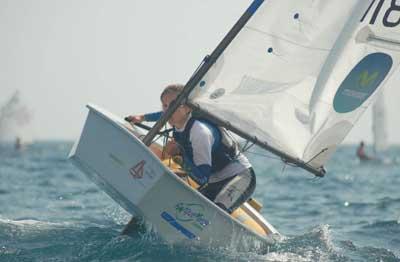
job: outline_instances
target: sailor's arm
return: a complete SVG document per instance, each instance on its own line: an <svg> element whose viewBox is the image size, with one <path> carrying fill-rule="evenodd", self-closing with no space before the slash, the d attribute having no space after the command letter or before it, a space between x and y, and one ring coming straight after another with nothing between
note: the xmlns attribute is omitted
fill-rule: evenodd
<svg viewBox="0 0 400 262"><path fill-rule="evenodd" d="M209 178L211 175L212 156L211 155L214 139L210 130L202 125L194 125L191 131L190 136L190 140L192 144L193 156L193 166L191 172L192 178L202 186L208 183Z"/></svg>
<svg viewBox="0 0 400 262"><path fill-rule="evenodd" d="M151 122L155 122L160 119L161 115L162 115L162 111L158 111L160 112L149 113L140 115L131 115L125 118L128 121L132 123L140 123L144 121Z"/></svg>
<svg viewBox="0 0 400 262"><path fill-rule="evenodd" d="M161 112L150 113L142 115L132 115L125 117L125 120L130 123L125 123L124 125L125 127L134 134L137 135L135 131L132 126L136 123L139 123L145 121L151 122L153 121L157 121L161 116L162 112L160 111ZM164 152L160 146L154 143L152 143L149 147L154 154L161 159L169 158L170 156L169 152ZM143 137L139 137L140 140Z"/></svg>

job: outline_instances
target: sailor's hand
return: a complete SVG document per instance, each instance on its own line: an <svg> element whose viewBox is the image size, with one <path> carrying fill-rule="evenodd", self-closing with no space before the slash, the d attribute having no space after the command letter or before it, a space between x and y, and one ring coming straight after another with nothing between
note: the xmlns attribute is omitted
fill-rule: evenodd
<svg viewBox="0 0 400 262"><path fill-rule="evenodd" d="M133 124L136 123L140 123L144 121L144 115L132 115L125 117L125 120Z"/></svg>

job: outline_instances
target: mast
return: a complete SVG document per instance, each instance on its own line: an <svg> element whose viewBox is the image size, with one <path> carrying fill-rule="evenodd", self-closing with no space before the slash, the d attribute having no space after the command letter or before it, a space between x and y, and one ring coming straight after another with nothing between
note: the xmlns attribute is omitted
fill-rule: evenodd
<svg viewBox="0 0 400 262"><path fill-rule="evenodd" d="M164 113L161 117L143 139L143 143L148 146L150 145L153 139L159 131L166 123L168 120L180 105L185 103L188 97L191 92L201 80L208 71L223 52L240 31L257 10L264 0L254 0L253 2L236 23L212 53L211 55L205 58L201 66L189 80L184 87L184 88L180 95L171 103L169 107Z"/></svg>
<svg viewBox="0 0 400 262"><path fill-rule="evenodd" d="M211 54L211 55L206 57L200 67L189 80L184 87L183 91L179 94L175 101L171 103L168 109L163 113L161 117L143 139L142 141L146 146L150 146L152 141L159 131L166 123L168 120L180 105L186 103L188 97L191 92L197 85L212 66L231 42L254 14L264 1L265 0L254 0L252 3L227 34ZM122 231L122 234L127 234L133 230L138 224L137 218L133 217L132 218Z"/></svg>

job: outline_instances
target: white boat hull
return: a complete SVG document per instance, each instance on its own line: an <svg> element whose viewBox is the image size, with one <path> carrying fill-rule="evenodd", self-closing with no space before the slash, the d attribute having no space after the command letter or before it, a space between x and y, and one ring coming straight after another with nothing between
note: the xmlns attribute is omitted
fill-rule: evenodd
<svg viewBox="0 0 400 262"><path fill-rule="evenodd" d="M264 235L258 233L220 209L214 204L173 173L130 131L125 127L123 120L97 107L89 105L89 113L80 138L75 144L70 153L70 159L91 179L128 212L134 215L143 217L145 221L150 222L161 237L169 243L184 243L219 246L259 246L266 243L271 243L279 233L254 210L247 203L244 207L268 233Z"/></svg>

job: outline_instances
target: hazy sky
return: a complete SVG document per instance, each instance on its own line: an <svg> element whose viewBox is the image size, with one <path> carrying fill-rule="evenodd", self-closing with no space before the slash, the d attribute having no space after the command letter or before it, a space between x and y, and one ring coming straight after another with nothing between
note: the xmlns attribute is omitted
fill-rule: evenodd
<svg viewBox="0 0 400 262"><path fill-rule="evenodd" d="M87 112L86 103L94 103L122 116L132 113L139 113L160 110L159 95L164 86L170 83L185 83L206 54L210 53L250 3L250 0L171 0L167 1L129 0L0 0L0 105L18 88L26 104L32 111L34 118L26 132L36 139L76 139L79 135ZM400 143L399 103L400 89L394 86L387 92L389 141ZM357 142L362 139L371 141L371 112L368 110L348 137L345 142Z"/></svg>

